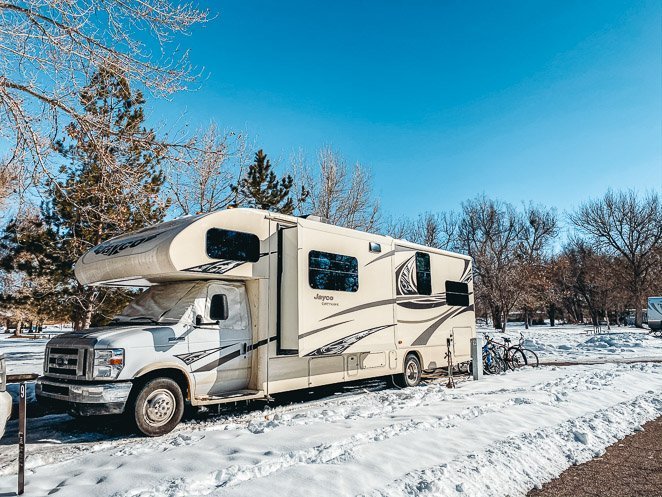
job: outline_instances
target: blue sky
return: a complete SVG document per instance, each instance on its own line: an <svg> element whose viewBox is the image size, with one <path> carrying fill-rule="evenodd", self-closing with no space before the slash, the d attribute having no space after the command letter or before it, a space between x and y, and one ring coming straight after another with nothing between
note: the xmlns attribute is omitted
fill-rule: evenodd
<svg viewBox="0 0 662 497"><path fill-rule="evenodd" d="M590 197L601 195L608 188L662 189L662 4L658 1L524 1L512 2L420 1L223 1L207 4L219 17L184 40L196 65L205 67L206 77L195 92L176 94L170 102L152 103L153 119L173 121L180 115L194 126L216 120L222 128L245 130L253 142L285 167L291 154L301 148L311 156L322 146L331 145L351 162L358 161L372 170L377 193L387 214L412 216L424 211L457 209L463 200L482 193L517 204L531 199L566 211Z"/></svg>

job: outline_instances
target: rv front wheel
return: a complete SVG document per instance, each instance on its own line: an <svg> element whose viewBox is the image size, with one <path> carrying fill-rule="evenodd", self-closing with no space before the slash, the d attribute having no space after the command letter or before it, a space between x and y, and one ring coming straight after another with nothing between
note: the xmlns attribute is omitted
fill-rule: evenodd
<svg viewBox="0 0 662 497"><path fill-rule="evenodd" d="M422 372L420 362L418 358L415 354L410 354L405 357L403 368L403 373L398 375L394 375L393 380L396 385L403 388L416 386L420 383Z"/></svg>
<svg viewBox="0 0 662 497"><path fill-rule="evenodd" d="M146 382L137 394L133 403L131 412L137 429L144 434L151 437L160 436L172 431L182 418L184 407L184 399L179 385L173 380L169 378L156 378Z"/></svg>

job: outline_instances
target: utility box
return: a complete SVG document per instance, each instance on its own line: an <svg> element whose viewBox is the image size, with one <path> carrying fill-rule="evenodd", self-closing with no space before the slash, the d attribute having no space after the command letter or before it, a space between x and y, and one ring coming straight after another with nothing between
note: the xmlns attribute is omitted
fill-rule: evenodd
<svg viewBox="0 0 662 497"><path fill-rule="evenodd" d="M482 352L482 337L478 336L470 339L471 355L473 380L480 380L483 375Z"/></svg>

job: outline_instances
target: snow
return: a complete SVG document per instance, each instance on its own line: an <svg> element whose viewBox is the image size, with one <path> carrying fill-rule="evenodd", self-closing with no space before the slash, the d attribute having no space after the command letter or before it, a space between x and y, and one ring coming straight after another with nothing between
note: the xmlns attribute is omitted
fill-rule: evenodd
<svg viewBox="0 0 662 497"><path fill-rule="evenodd" d="M156 440L129 435L116 420L78 420L65 415L51 415L28 420L26 495L56 494L60 497L90 495L123 497L284 495L293 496L364 496L368 497L440 495L475 496L522 496L558 475L569 466L601 455L608 446L662 414L662 362L629 362L647 359L662 359L662 341L627 327L606 335L586 335L583 327L567 327L522 329L528 347L535 348L543 362L605 362L601 364L552 365L489 376L478 382L460 377L457 389L445 389L445 380L429 380L417 388L397 389L382 379L323 390L302 403L307 394L282 394L272 406L259 403L206 418L199 416L184 422L173 432ZM16 489L16 421L9 421L6 436L0 442L0 495ZM43 344L38 340L0 339L0 349L9 357L25 359L40 369ZM520 330L514 328L508 335L517 338Z"/></svg>
<svg viewBox="0 0 662 497"><path fill-rule="evenodd" d="M522 326L509 326L505 335L512 339L512 343L517 343L521 332L525 338L524 347L531 349L538 355L541 362L597 362L645 360L653 360L662 359L662 340L651 335L648 330L625 327L613 327L609 330L602 328L603 333L593 334L592 326L540 326L532 327L527 330ZM478 332L486 333L500 342L504 335L492 329L479 327Z"/></svg>

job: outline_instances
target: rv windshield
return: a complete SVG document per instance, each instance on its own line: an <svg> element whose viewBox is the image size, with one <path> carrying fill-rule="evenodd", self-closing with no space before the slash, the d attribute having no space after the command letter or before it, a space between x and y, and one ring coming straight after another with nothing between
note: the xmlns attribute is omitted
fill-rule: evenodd
<svg viewBox="0 0 662 497"><path fill-rule="evenodd" d="M152 286L139 295L117 316L113 320L113 324L135 324L147 322L158 323L171 322L178 322L187 310L191 307L197 294L196 287L200 284L193 282L179 282Z"/></svg>

